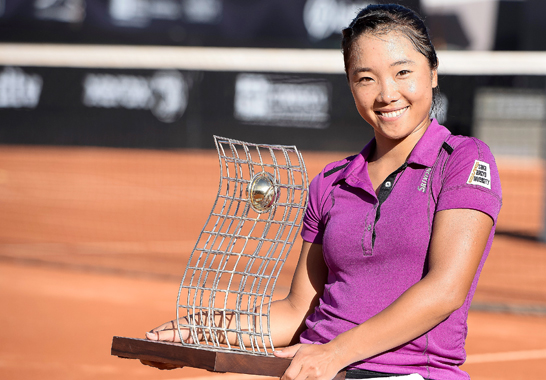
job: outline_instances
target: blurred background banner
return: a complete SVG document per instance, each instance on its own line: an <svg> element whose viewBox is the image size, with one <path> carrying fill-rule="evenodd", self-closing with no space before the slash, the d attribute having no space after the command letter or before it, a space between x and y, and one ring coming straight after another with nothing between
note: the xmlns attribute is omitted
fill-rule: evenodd
<svg viewBox="0 0 546 380"><path fill-rule="evenodd" d="M212 135L227 135L244 140L286 144L290 142L305 150L358 151L372 136L372 131L357 113L343 71L340 54L337 74L295 72L207 71L168 69L125 69L6 66L0 69L0 142L4 144L26 144L119 147L131 148L214 148ZM542 128L545 112L546 66L544 75L460 75L444 74L440 76L441 100L436 117L455 134L476 135L489 143L495 153L535 158L543 157Z"/></svg>
<svg viewBox="0 0 546 380"><path fill-rule="evenodd" d="M380 0L123 0L0 0L0 42L35 42L115 44L250 47L303 48L338 48L340 32L353 17L357 10L369 4L389 2ZM546 48L544 15L546 11L546 3L541 0L400 0L396 2L424 14L436 47L478 50L542 50Z"/></svg>
<svg viewBox="0 0 546 380"><path fill-rule="evenodd" d="M303 149L326 150L343 150L360 149L361 142L354 140L354 132L372 138L372 132L363 127L361 119L355 109L344 75L314 74L160 70L92 69L38 67L4 67L0 72L0 114L2 121L0 128L0 142L14 144L73 145L145 148L215 148L211 135L225 135L253 141L266 141L274 143L290 140Z"/></svg>
<svg viewBox="0 0 546 380"><path fill-rule="evenodd" d="M0 41L34 42L131 44L205 46L310 48L338 48L340 31L351 20L358 9L379 1L314 0L95 0L1 0ZM419 0L407 0L399 2L419 11Z"/></svg>

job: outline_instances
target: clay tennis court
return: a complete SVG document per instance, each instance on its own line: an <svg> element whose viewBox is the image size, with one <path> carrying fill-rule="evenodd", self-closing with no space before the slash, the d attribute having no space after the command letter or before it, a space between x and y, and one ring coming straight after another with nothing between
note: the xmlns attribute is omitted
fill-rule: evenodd
<svg viewBox="0 0 546 380"><path fill-rule="evenodd" d="M232 374L216 374L189 368L163 372L138 363L109 356L112 335L142 337L145 331L174 317L178 287L187 259L210 210L217 191L219 170L216 151L163 151L96 148L61 148L0 146L0 326L0 379L208 379L217 378L230 379L259 378ZM511 232L498 235L479 285L474 310L470 313L467 345L468 359L464 367L474 380L513 379L546 379L546 246L526 236L536 236L543 229L543 166L538 162L498 159L504 194L504 207L499 220L499 230ZM326 164L347 154L302 152L311 178ZM287 293L298 252L291 252L274 294L280 298ZM513 313L486 312L482 310L509 310Z"/></svg>

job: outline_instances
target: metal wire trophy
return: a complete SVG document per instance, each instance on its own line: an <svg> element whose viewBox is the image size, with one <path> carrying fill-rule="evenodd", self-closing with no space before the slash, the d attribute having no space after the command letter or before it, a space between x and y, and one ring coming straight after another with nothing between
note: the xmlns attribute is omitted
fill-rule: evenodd
<svg viewBox="0 0 546 380"><path fill-rule="evenodd" d="M290 363L289 359L273 357L274 344L270 334L270 309L273 293L279 274L299 232L307 202L308 180L302 156L295 146L255 144L214 136L220 163L220 182L216 201L190 257L181 282L177 303L178 330L182 343L178 344L114 337L112 355L208 369L214 371L280 376ZM182 339L182 329L190 332L190 344Z"/></svg>
<svg viewBox="0 0 546 380"><path fill-rule="evenodd" d="M294 146L267 145L251 144L215 136L221 170L219 190L216 201L189 260L181 284L178 298L177 317L187 316L188 324L180 324L179 328L189 328L195 346L265 355L272 355L273 345L269 331L269 310L274 288L280 271L300 229L302 217L306 207L308 180L302 157ZM228 334L234 334L238 343L235 347L229 343Z"/></svg>

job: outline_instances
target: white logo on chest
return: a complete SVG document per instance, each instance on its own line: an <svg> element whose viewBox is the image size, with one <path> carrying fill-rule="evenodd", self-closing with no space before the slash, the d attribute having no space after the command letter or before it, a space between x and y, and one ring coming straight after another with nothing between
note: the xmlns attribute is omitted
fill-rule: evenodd
<svg viewBox="0 0 546 380"><path fill-rule="evenodd" d="M431 168L427 168L425 171L424 175L418 188L418 191L420 191L424 193L426 192L426 188L429 178L431 170Z"/></svg>

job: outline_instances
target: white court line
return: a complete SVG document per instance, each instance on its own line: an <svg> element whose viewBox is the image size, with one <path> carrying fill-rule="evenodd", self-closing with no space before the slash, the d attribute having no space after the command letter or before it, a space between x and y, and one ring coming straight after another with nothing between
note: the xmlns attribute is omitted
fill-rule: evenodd
<svg viewBox="0 0 546 380"><path fill-rule="evenodd" d="M484 363L493 362L516 361L523 360L542 359L546 359L546 349L541 349L537 350L516 351L508 352L490 353L482 354L478 354L468 355L465 364L469 364Z"/></svg>
<svg viewBox="0 0 546 380"><path fill-rule="evenodd" d="M84 45L50 44L17 44L1 43L0 48L0 65L16 66L96 68L155 69L173 69L207 71L272 72L317 73L344 74L343 59L339 49L279 49L245 48L179 47L159 46ZM437 51L440 63L439 73L446 75L546 75L546 52L501 52L479 51Z"/></svg>

